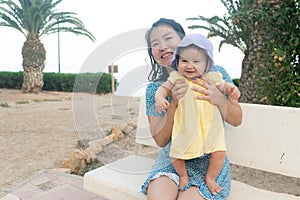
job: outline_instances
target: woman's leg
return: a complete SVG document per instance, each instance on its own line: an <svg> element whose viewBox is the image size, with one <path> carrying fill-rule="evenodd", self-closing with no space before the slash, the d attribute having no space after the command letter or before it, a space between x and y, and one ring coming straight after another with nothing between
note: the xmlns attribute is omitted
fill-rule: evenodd
<svg viewBox="0 0 300 200"><path fill-rule="evenodd" d="M191 186L191 187L186 190L187 191L181 192L180 192L177 200L205 200L200 194L197 187L195 186Z"/></svg>
<svg viewBox="0 0 300 200"><path fill-rule="evenodd" d="M177 186L172 180L165 176L161 176L161 177L155 179L150 182L148 188L147 195L147 199L150 200L176 200L178 195L178 190Z"/></svg>

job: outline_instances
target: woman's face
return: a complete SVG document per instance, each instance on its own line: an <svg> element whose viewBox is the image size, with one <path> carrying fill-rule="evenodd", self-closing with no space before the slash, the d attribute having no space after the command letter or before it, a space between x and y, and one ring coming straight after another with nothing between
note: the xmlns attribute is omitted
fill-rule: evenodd
<svg viewBox="0 0 300 200"><path fill-rule="evenodd" d="M180 41L181 40L179 36L175 30L171 27L167 25L162 25L153 29L151 33L150 34L150 41L152 50L152 54L154 58L155 61L160 65L167 67L169 67L175 51L176 47Z"/></svg>

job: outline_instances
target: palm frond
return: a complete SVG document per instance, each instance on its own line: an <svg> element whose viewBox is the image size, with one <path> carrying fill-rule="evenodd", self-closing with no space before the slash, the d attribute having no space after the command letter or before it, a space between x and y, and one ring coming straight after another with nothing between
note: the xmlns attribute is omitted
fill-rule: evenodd
<svg viewBox="0 0 300 200"><path fill-rule="evenodd" d="M86 36L93 41L97 40L96 39L91 32L88 31L81 20L77 18L75 13L69 12L60 12L52 15L50 16L45 25L41 30L40 35L41 36L45 34L50 34L55 33L59 31L64 32L69 32L74 33L78 35L82 35ZM60 26L58 30L58 25Z"/></svg>
<svg viewBox="0 0 300 200"><path fill-rule="evenodd" d="M222 0L223 5L225 6L229 14L225 15L222 17L217 16L209 17L199 16L197 17L187 18L187 20L191 20L199 22L197 25L192 25L187 28L194 29L202 29L210 31L208 37L218 37L223 38L219 45L219 52L221 48L224 44L231 45L238 48L243 52L245 52L247 48L248 42L249 32L243 28L240 23L233 23L233 20L236 15L238 9L240 5L238 1L227 0Z"/></svg>
<svg viewBox="0 0 300 200"><path fill-rule="evenodd" d="M26 33L23 28L21 19L19 17L18 12L13 12L18 10L18 5L13 2L7 1L2 1L4 0L0 1L0 5L1 4L7 7L0 6L0 19L4 20L0 23L1 26L4 26L14 28L21 32L22 34L26 36Z"/></svg>
<svg viewBox="0 0 300 200"><path fill-rule="evenodd" d="M64 31L86 36L93 41L95 41L93 34L86 29L83 22L77 18L76 14L72 12L59 12L56 8L57 5L63 1L61 0L18 0L18 4L13 2L12 0L0 0L0 21L0 25L14 28L21 32L28 38L39 38L44 35L54 33L58 31ZM58 24L61 26L59 30L57 29Z"/></svg>

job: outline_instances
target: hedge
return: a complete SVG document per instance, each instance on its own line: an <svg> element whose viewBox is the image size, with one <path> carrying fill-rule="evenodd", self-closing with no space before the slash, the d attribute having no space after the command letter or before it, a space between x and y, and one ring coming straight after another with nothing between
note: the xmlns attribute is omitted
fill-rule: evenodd
<svg viewBox="0 0 300 200"><path fill-rule="evenodd" d="M42 90L52 91L77 92L85 92L101 94L107 93L111 93L111 75L107 73L82 73L78 74L64 73L60 73L44 72L43 75L44 84ZM0 88L17 89L21 89L23 81L23 72L0 72ZM114 80L115 92L117 89L118 83L116 79Z"/></svg>

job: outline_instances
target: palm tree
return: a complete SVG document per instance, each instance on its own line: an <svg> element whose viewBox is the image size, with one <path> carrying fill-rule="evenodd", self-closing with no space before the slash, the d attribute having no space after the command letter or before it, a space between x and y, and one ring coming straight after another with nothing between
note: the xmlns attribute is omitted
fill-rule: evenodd
<svg viewBox="0 0 300 200"><path fill-rule="evenodd" d="M208 17L201 16L192 18L188 18L187 20L195 20L209 24L207 25L193 25L188 27L191 29L204 29L209 31L208 37L215 37L217 36L221 38L221 41L219 45L219 51L224 44L228 44L238 48L244 53L244 57L242 63L242 70L241 77L239 83L239 87L242 92L240 100L243 102L247 102L255 100L255 84L254 75L252 71L253 67L253 60L250 59L251 55L251 50L253 46L251 39L253 34L253 30L251 18L249 15L253 15L252 10L253 5L255 0L245 0L241 1L225 0L221 0L228 12L229 13L222 18L218 16Z"/></svg>
<svg viewBox="0 0 300 200"><path fill-rule="evenodd" d="M188 28L201 28L209 31L208 37L218 36L222 39L219 46L219 51L223 44L230 44L240 49L244 54L244 58L242 62L242 73L239 82L239 87L242 92L240 102L255 103L286 106L292 106L299 107L299 98L300 94L299 77L299 19L300 5L299 0L288 0L284 1L276 0L221 0L228 12L223 18L216 16L208 18L201 16L194 18L188 18L188 20L195 20L209 24L207 25L193 25Z"/></svg>
<svg viewBox="0 0 300 200"><path fill-rule="evenodd" d="M12 0L0 0L0 22L0 26L4 26L13 28L21 32L26 38L26 40L22 48L23 66L24 71L23 76L22 91L26 93L31 92L41 92L43 85L43 72L46 55L46 51L43 44L40 40L42 35L57 33L58 31L63 32L69 32L85 36L95 42L95 37L86 29L82 21L77 18L75 13L69 12L59 12L55 7L63 0L19 0L16 2Z"/></svg>

